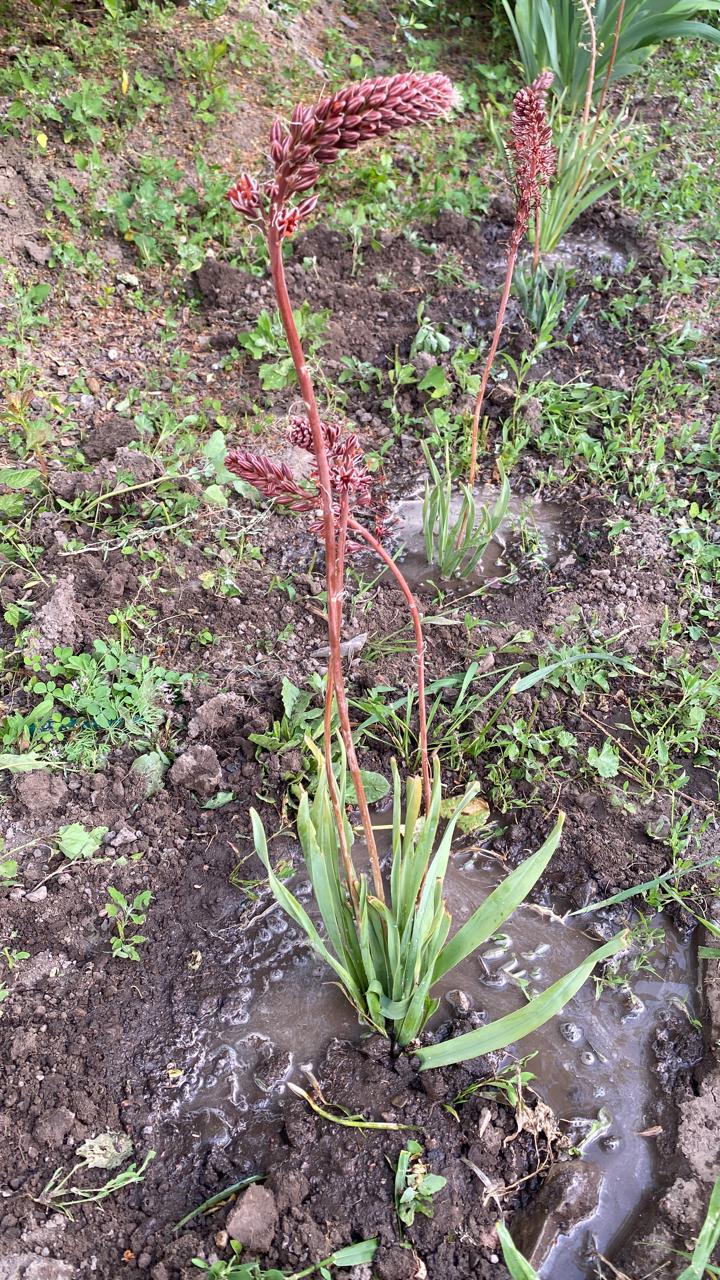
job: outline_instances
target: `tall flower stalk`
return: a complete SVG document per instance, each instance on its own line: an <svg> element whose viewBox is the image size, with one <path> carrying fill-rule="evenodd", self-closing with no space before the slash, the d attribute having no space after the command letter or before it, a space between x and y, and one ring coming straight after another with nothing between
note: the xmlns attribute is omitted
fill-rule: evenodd
<svg viewBox="0 0 720 1280"><path fill-rule="evenodd" d="M545 869L560 839L563 814L540 849L505 878L452 937L444 890L456 822L479 788L471 783L441 832L441 770L436 756L430 781L425 703L423 638L419 612L410 587L380 541L357 517L372 505L371 484L357 436L337 422L322 420L293 316L283 267L282 243L314 209L316 196L308 195L323 166L345 151L399 128L443 115L453 103L453 88L444 76L410 74L364 81L309 107L297 107L288 126L276 120L270 136L274 176L261 188L244 174L228 193L232 204L266 236L275 293L304 403L304 414L290 420L291 441L312 453L313 467L309 481L298 482L286 465L239 450L228 454L227 466L267 496L297 512L306 512L324 540L326 562L329 657L324 729L324 763L312 801L302 789L298 809L298 834L325 936L271 865L260 815L250 810L256 853L264 865L273 894L332 971L363 1022L390 1038L398 1050L414 1042L440 1003L431 991L448 973L489 939L522 901ZM380 557L402 590L412 616L416 639L422 778L406 778L404 804L400 776L393 762L394 785L391 869L386 896L361 775L353 743L342 666L341 642L345 561L359 539ZM590 973L594 963L616 952L623 939L612 939L576 969L519 1010L448 1045L421 1049L423 1069L435 1065L438 1051L450 1063L508 1046L556 1014ZM523 127L522 104L516 103L516 156L521 208L513 235L513 257L534 208L549 161L532 143L533 119ZM369 854L373 892L365 875L357 876L351 855L352 835L345 812L346 772L352 776ZM336 777L332 762L331 716L336 704L343 748ZM525 115L539 114L538 100L530 89ZM417 822L424 799L425 819Z"/></svg>
<svg viewBox="0 0 720 1280"><path fill-rule="evenodd" d="M317 510L325 552L329 659L326 697L324 747L325 766L346 881L352 901L357 907L357 878L348 844L346 825L332 765L331 716L333 699L337 707L340 732L357 801L368 851L375 895L384 904L385 894L377 849L353 738L343 672L341 645L345 570L349 530L370 546L387 566L399 584L409 606L415 632L418 685L419 725L425 807L429 809L431 792L424 685L424 647L418 607L406 580L376 537L357 520L354 510L363 505L369 486L356 436L348 436L322 422L311 376L296 326L283 264L282 244L314 210L318 197L310 193L323 167L333 162L339 154L403 128L445 116L456 101L451 81L440 74L411 73L371 79L348 86L314 105L297 105L288 125L276 118L270 134L270 156L274 175L261 187L249 174L242 175L227 194L234 208L263 234L267 242L273 287L305 409L304 442L314 457L313 494L295 482L288 469L250 454L231 454L227 465L263 492L296 510Z"/></svg>
<svg viewBox="0 0 720 1280"><path fill-rule="evenodd" d="M509 149L514 170L516 197L516 215L508 244L505 280L493 334L476 399L472 425L468 485L471 490L476 481L479 426L488 382L499 344L519 248L533 215L536 219L536 238L539 242L539 220L542 196L555 171L555 155L546 108L546 95L553 79L553 72L545 71L538 76L532 85L522 88L515 96L511 117Z"/></svg>

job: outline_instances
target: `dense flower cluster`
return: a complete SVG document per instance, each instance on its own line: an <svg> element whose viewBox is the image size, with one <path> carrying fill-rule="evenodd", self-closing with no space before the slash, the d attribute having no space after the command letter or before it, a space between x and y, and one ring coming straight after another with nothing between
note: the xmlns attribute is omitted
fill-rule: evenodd
<svg viewBox="0 0 720 1280"><path fill-rule="evenodd" d="M511 136L510 143L517 190L517 215L513 238L519 244L527 228L531 215L539 209L543 193L555 172L556 156L552 141L552 134L546 111L546 96L553 79L552 72L543 72L531 85L521 89L515 96L511 118Z"/></svg>
<svg viewBox="0 0 720 1280"><path fill-rule="evenodd" d="M316 182L322 166L335 160L341 151L351 149L400 129L445 115L456 102L456 93L449 79L440 73L429 74L410 72L393 76L379 77L348 85L314 105L297 105L288 126L276 118L270 134L270 155L275 175L261 193L256 180L244 173L229 190L228 197L234 208L250 222L256 224L266 219L281 238L290 236L315 207L317 196L311 196L293 206L288 205L289 198L309 190Z"/></svg>
<svg viewBox="0 0 720 1280"><path fill-rule="evenodd" d="M231 472L269 498L297 512L313 511L317 505L317 499L314 492L298 484L286 464L276 462L267 456L255 454L242 450L234 450L227 453L226 464Z"/></svg>
<svg viewBox="0 0 720 1280"><path fill-rule="evenodd" d="M282 203L289 195L309 190L317 179L321 165L333 162L342 150L348 150L397 130L446 114L454 104L455 92L449 79L440 73L428 74L410 72L388 77L379 77L348 85L313 106L297 105L288 128L276 119L271 134L271 154L275 169L275 182L278 200Z"/></svg>
<svg viewBox="0 0 720 1280"><path fill-rule="evenodd" d="M550 70L545 70L539 74L530 86L537 96L541 106L545 109L546 107L547 94L553 83L554 79L554 73Z"/></svg>

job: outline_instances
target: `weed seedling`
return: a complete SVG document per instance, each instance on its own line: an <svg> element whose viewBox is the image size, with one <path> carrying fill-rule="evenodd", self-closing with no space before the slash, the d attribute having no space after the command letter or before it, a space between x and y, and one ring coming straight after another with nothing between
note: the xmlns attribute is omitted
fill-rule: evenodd
<svg viewBox="0 0 720 1280"><path fill-rule="evenodd" d="M75 861L94 857L101 846L109 828L101 826L88 830L80 823L74 823L60 828L56 837L57 850L69 861Z"/></svg>
<svg viewBox="0 0 720 1280"><path fill-rule="evenodd" d="M77 1148L76 1154L82 1158L64 1177L62 1167L57 1168L47 1183L35 1200L49 1211L61 1213L73 1221L73 1210L79 1206L99 1202L130 1185L142 1182L146 1169L157 1153L151 1149L138 1169L134 1161L122 1172L111 1177L100 1187L79 1187L72 1181L80 1172L90 1169L111 1170L118 1167L127 1160L132 1151L132 1142L123 1133L104 1133L95 1138L87 1140Z"/></svg>
<svg viewBox="0 0 720 1280"><path fill-rule="evenodd" d="M416 1141L410 1140L405 1148L400 1152L395 1173L394 1193L395 1207L399 1221L404 1226L412 1226L417 1213L429 1218L433 1215L432 1199L446 1184L446 1178L440 1175L429 1173L423 1159L423 1147Z"/></svg>
<svg viewBox="0 0 720 1280"><path fill-rule="evenodd" d="M300 1271L292 1274L274 1269L266 1270L257 1261L241 1262L242 1245L233 1239L229 1244L234 1257L227 1261L219 1260L210 1264L199 1258L192 1259L192 1264L216 1280L302 1280L317 1274L324 1280L331 1280L331 1269L337 1267L347 1268L365 1266L372 1262L377 1248L377 1240L371 1239L341 1248L328 1257Z"/></svg>
<svg viewBox="0 0 720 1280"><path fill-rule="evenodd" d="M5 962L9 971L12 972L19 963L30 958L30 952L13 948L7 946L3 946L0 953Z"/></svg>
<svg viewBox="0 0 720 1280"><path fill-rule="evenodd" d="M110 901L103 909L103 914L115 922L115 932L110 940L111 949L113 958L130 960L138 962L140 958L138 947L147 940L146 936L132 931L133 927L143 925L147 917L147 909L153 896L150 890L140 891L130 903L117 888L109 886L107 890Z"/></svg>
<svg viewBox="0 0 720 1280"><path fill-rule="evenodd" d="M0 862L0 892L13 888L17 885L18 864L16 859L5 859Z"/></svg>

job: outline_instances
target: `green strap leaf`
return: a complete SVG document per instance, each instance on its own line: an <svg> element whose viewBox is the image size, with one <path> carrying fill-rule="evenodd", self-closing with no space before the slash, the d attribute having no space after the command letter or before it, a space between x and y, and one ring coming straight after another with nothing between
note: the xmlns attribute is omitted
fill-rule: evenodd
<svg viewBox="0 0 720 1280"><path fill-rule="evenodd" d="M437 981L491 937L525 899L551 859L559 844L566 814L560 813L553 829L539 850L512 872L487 898L478 909L450 940L439 955L432 981Z"/></svg>
<svg viewBox="0 0 720 1280"><path fill-rule="evenodd" d="M255 849L268 874L269 883L274 896L286 912L304 931L312 947L332 968L353 998L359 998L359 994L349 972L332 954L324 943L311 919L300 903L275 874L270 863L265 834L261 819L255 810L251 808L250 813L252 824Z"/></svg>
<svg viewBox="0 0 720 1280"><path fill-rule="evenodd" d="M496 1020L487 1026L447 1041L418 1050L422 1070L450 1065L505 1048L524 1038L562 1010L588 978L596 964L610 957L627 945L628 934L625 930L596 950L583 962L522 1008Z"/></svg>
<svg viewBox="0 0 720 1280"><path fill-rule="evenodd" d="M515 1245L509 1232L503 1223L497 1222L496 1227L503 1253L503 1258L512 1280L540 1280L538 1273L534 1268L523 1256Z"/></svg>
<svg viewBox="0 0 720 1280"><path fill-rule="evenodd" d="M627 658L604 651L591 651L589 652L576 653L550 664L540 667L513 683L509 692L515 694L526 691L556 671L564 669L577 663L590 660L605 661L636 674L645 674Z"/></svg>

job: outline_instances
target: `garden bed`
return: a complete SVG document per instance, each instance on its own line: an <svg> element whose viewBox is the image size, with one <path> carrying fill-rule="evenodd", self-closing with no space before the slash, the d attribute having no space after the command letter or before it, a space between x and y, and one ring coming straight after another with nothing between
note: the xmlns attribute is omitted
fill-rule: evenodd
<svg viewBox="0 0 720 1280"><path fill-rule="evenodd" d="M380 1242L372 1268L356 1268L356 1280L507 1276L494 1225L504 1214L515 1239L556 1280L630 1274L691 1247L703 1220L719 1156L716 961L697 958L699 916L711 919L716 888L717 700L713 687L718 562L709 513L716 512L718 464L707 283L689 295L681 238L698 226L690 209L649 226L632 200L606 199L579 222L562 248L572 276L567 305L588 296L567 343L540 356L517 395L508 376L492 386L482 483L496 487L498 456L507 467L521 525L471 584L449 583L412 571L426 626L426 663L446 789L476 777L489 806L488 825L453 851L453 909L459 921L496 867L513 868L544 840L560 807L568 813L561 849L509 934L521 970L547 938L557 953L542 977L558 977L565 929L582 950L629 922L634 947L593 1003L592 987L517 1054L540 1051L522 1108L498 1085L499 1057L429 1073L360 1032L350 1010L269 895L251 840L249 807L261 808L274 862L303 881L294 830L294 784L311 776L302 734L317 731L326 640L321 551L299 519L257 506L224 469L225 447L251 447L296 465L284 428L297 396L270 349L258 360L237 336L257 334L274 304L261 260L202 210L205 256L184 266L180 220L148 264L117 221L63 214L58 179L85 189L58 133L41 147L24 123L8 142L0 237L15 271L6 313L16 374L0 435L2 465L37 469L23 502L8 509L0 570L4 621L2 821L4 985L0 1277L53 1280L138 1273L156 1280L189 1280L193 1258L228 1258L228 1205L242 1231L242 1195L175 1231L190 1210L246 1177L263 1176L265 1220L245 1225L264 1263L293 1273L363 1237ZM357 425L377 478L389 547L402 557L408 531L392 517L425 483L420 439L442 431L433 409L466 422L473 404L452 357L487 342L494 321L512 212L488 157L474 209L432 193L403 228L379 151L375 169L339 179L373 223L354 238L331 211L295 240L287 269L293 301L329 315L315 326L331 407ZM312 5L288 29L260 5L230 76L236 101L200 122L185 97L126 130L108 152L108 191L126 189L141 136L185 166L196 149L225 170L255 156L278 90L250 37L291 63L301 97L316 93L318 57L333 78L359 44L383 72L383 23ZM400 597L369 556L353 560L344 634L354 724L376 717L360 743L364 766L386 775L406 739L387 710L414 686L414 665ZM71 1170L79 1144L104 1132L127 1134L143 1179L63 1214L44 1192L55 1169ZM428 1035L460 1031L520 1001L512 978L492 985L493 958L462 973ZM447 1179L429 1215L402 1230L393 1197L394 1169L409 1136L421 1142L430 1171ZM372 1122L417 1126L409 1130L350 1128L325 1119L285 1088L310 1061L328 1101ZM157 36L163 51L229 32L233 8L213 21L174 10ZM475 171L474 143L443 127L436 144L457 192ZM45 221L101 265L43 261ZM501 348L518 360L529 347L528 328L513 300ZM140 902L123 953L107 888ZM498 681L556 663L557 671L506 704ZM397 164L405 194L427 160L404 139ZM647 72L643 119L654 122L654 94L681 93L670 61L664 88ZM147 74L166 75L144 30L129 45ZM707 69L691 59L695 99L681 102L686 121L705 104ZM556 918L645 884L644 892L562 925ZM688 307L700 333L689 361L676 340ZM594 1117L610 1112L590 1139L567 1121ZM471 76L458 41L444 50L461 77ZM95 838L79 854L66 830L78 824ZM6 756L33 752L37 769L7 768ZM59 691L72 683L89 697L69 710ZM473 663L472 704L457 706L465 675ZM110 1172L81 1172L80 1185L100 1186ZM301 692L293 721L282 681ZM36 37L15 23L12 46Z"/></svg>

